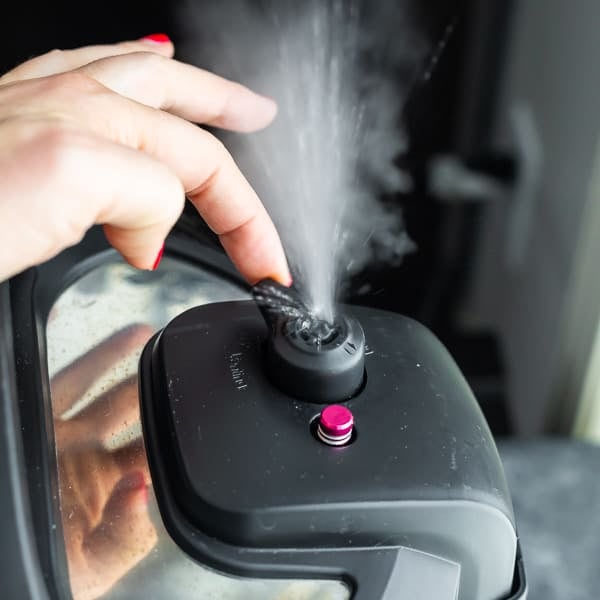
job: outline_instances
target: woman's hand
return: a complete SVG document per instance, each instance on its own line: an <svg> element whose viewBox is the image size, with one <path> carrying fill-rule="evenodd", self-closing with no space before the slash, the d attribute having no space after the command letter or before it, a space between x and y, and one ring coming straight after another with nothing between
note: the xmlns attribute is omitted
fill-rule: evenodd
<svg viewBox="0 0 600 600"><path fill-rule="evenodd" d="M180 214L186 194L221 241L234 263L250 283L269 276L287 285L291 281L281 242L265 209L223 145L210 134L189 121L245 132L250 132L267 126L275 116L276 104L238 84L174 60L172 43L143 40L110 46L96 46L63 52L54 51L25 63L0 78L0 280L47 259L80 240L87 229L95 223L103 224L107 239L133 267L152 269L161 253L165 237Z"/></svg>

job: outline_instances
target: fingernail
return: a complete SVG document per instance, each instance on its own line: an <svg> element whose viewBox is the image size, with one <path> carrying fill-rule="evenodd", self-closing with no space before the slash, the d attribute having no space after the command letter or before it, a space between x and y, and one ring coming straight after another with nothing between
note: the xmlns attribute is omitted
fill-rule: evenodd
<svg viewBox="0 0 600 600"><path fill-rule="evenodd" d="M123 477L119 483L120 486L124 489L133 491L134 490L142 489L146 487L145 477L143 472L139 470L135 470L130 472Z"/></svg>
<svg viewBox="0 0 600 600"><path fill-rule="evenodd" d="M149 496L148 490L148 486L143 485L145 486L144 487L139 489L137 495L137 500L140 504L145 505L147 505Z"/></svg>
<svg viewBox="0 0 600 600"><path fill-rule="evenodd" d="M142 38L143 41L149 41L147 42L162 44L171 42L169 36L163 33L153 33Z"/></svg>
<svg viewBox="0 0 600 600"><path fill-rule="evenodd" d="M271 279L286 287L291 287L293 283L293 279L291 275L289 273L285 276L271 275L265 278L266 279Z"/></svg>
<svg viewBox="0 0 600 600"><path fill-rule="evenodd" d="M144 474L141 471L137 470L129 473L122 478L118 485L121 489L127 493L130 499L129 502L142 506L146 506L148 503L149 493Z"/></svg>
<svg viewBox="0 0 600 600"><path fill-rule="evenodd" d="M157 255L152 268L153 271L157 269L162 259L164 251L164 243L163 243Z"/></svg>

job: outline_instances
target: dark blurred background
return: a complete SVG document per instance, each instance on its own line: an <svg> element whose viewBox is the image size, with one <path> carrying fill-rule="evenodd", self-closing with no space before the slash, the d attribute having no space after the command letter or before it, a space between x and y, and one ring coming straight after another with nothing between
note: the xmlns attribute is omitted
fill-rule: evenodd
<svg viewBox="0 0 600 600"><path fill-rule="evenodd" d="M598 62L594 56L600 8L593 0L580 0L576 11L567 1L545 1L543 12L534 1L483 0L428 1L411 3L412 14L431 51L415 73L414 84L403 114L411 139L410 149L397 163L412 174L416 186L411 194L385 199L402 206L409 235L418 247L398 267L371 267L354 279L349 300L409 314L431 327L448 346L468 378L495 434L571 432L582 410L580 400L594 342L600 293L592 286L593 238L590 233L594 175L600 104ZM52 49L138 38L152 32L167 32L176 44L186 42L177 26L180 2L108 2L12 3L0 21L0 70L4 71L30 57ZM429 79L423 76L433 56L436 60Z"/></svg>
<svg viewBox="0 0 600 600"><path fill-rule="evenodd" d="M399 166L410 171L415 182L414 192L407 196L386 199L402 205L408 231L418 248L399 268L371 267L358 276L351 286L352 290L370 289L368 294L351 295L350 300L411 315L432 327L447 343L472 384L494 430L506 434L510 429L505 403L504 369L496 337L488 331L465 334L457 325L455 318L472 265L472 255L477 236L480 207L477 203L445 202L431 194L429 188L429 168L433 156L451 155L476 162L497 161L496 156L490 156L489 137L500 71L504 56L511 2L483 2L455 0L450 1L413 2L410 7L416 23L431 49L422 65L418 65L413 76L414 81L404 115L411 142L410 151L399 160ZM177 26L178 2L81 3L77 2L13 4L11 12L3 16L0 28L2 43L0 70L4 71L28 58L52 49L138 38L152 32L167 32L176 44L185 41ZM428 80L422 76L431 66L429 62L440 54Z"/></svg>

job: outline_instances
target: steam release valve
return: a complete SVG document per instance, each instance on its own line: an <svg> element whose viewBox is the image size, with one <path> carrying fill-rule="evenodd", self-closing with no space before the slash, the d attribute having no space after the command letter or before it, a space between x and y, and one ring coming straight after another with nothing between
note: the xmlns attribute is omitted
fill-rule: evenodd
<svg viewBox="0 0 600 600"><path fill-rule="evenodd" d="M276 386L290 396L316 403L333 403L349 399L361 388L364 378L364 359L365 337L359 322L354 317L340 316L330 323L313 315L292 290L284 287L271 280L265 280L256 285L253 291L254 297L270 329L266 352L266 363L267 375Z"/></svg>

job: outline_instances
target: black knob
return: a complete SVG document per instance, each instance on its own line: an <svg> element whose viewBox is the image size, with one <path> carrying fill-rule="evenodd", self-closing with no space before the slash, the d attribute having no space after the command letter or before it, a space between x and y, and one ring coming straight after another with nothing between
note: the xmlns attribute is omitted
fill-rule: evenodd
<svg viewBox="0 0 600 600"><path fill-rule="evenodd" d="M362 387L364 376L364 354L365 342L364 333L358 321L350 316L339 315L332 324L315 316L303 305L294 292L271 281L264 281L255 287L254 296L270 328L266 354L266 371L271 381L289 396L317 403L331 403L343 401L353 396Z"/></svg>

